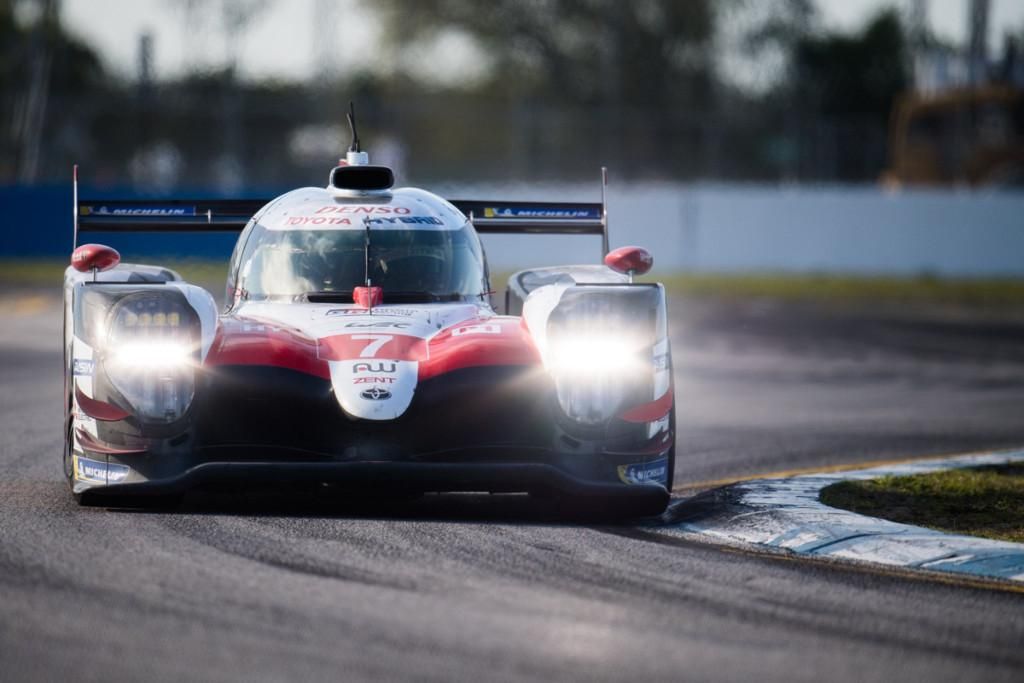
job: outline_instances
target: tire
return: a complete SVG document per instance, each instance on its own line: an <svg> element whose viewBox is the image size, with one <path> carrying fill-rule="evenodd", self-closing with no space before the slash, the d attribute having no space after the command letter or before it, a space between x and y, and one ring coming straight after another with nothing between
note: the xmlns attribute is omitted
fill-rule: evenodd
<svg viewBox="0 0 1024 683"><path fill-rule="evenodd" d="M72 447L72 425L69 414L65 421L64 438L62 458L62 466L65 477L67 479L69 486L73 486L73 475L74 473Z"/></svg>
<svg viewBox="0 0 1024 683"><path fill-rule="evenodd" d="M673 443L668 453L668 460L666 482L666 488L670 495L673 491L676 459L676 442L677 437L676 430L676 412L674 402L670 419L670 430L672 434Z"/></svg>

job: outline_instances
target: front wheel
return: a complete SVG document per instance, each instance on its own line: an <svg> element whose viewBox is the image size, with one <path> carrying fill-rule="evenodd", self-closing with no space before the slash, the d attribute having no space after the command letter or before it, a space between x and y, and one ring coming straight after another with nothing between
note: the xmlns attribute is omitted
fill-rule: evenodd
<svg viewBox="0 0 1024 683"><path fill-rule="evenodd" d="M668 452L667 459L668 457L666 480L666 489L671 496L674 484L675 465L676 457L676 441L677 437L676 430L676 411L674 402L670 418L670 431L674 442Z"/></svg>

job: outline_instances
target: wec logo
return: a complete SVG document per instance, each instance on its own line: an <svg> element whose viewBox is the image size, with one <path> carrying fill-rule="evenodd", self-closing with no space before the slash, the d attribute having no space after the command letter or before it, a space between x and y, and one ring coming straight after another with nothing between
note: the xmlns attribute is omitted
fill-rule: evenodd
<svg viewBox="0 0 1024 683"><path fill-rule="evenodd" d="M350 322L345 325L346 328L381 328L404 329L409 327L411 323L399 322Z"/></svg>

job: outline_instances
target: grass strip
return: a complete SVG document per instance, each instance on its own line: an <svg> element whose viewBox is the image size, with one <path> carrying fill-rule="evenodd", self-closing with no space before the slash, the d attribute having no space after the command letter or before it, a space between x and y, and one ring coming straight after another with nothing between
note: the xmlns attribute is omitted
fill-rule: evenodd
<svg viewBox="0 0 1024 683"><path fill-rule="evenodd" d="M696 296L727 297L740 299L763 298L830 303L861 303L870 302L908 304L940 304L987 308L1018 307L1024 305L1024 279L1008 278L943 278L927 275L909 277L833 275L825 274L679 274L660 277L670 294Z"/></svg>
<svg viewBox="0 0 1024 683"><path fill-rule="evenodd" d="M1006 465L978 467L904 476L887 476L865 481L842 481L821 490L820 499L824 504L870 516L949 532L1024 543L1024 462Z"/></svg>

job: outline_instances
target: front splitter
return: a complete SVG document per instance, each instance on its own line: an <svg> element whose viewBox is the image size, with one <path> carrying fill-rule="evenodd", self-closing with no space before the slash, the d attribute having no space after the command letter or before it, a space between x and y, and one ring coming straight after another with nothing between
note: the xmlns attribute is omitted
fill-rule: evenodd
<svg viewBox="0 0 1024 683"><path fill-rule="evenodd" d="M426 492L554 493L581 499L606 500L638 516L662 513L669 501L669 493L659 484L614 484L578 479L551 465L535 463L485 463L351 462L308 463L264 462L207 462L195 466L175 477L128 484L118 484L90 489L82 493L83 502L101 504L106 499L177 494L199 487L224 483L258 486L306 484L331 484L362 491Z"/></svg>

